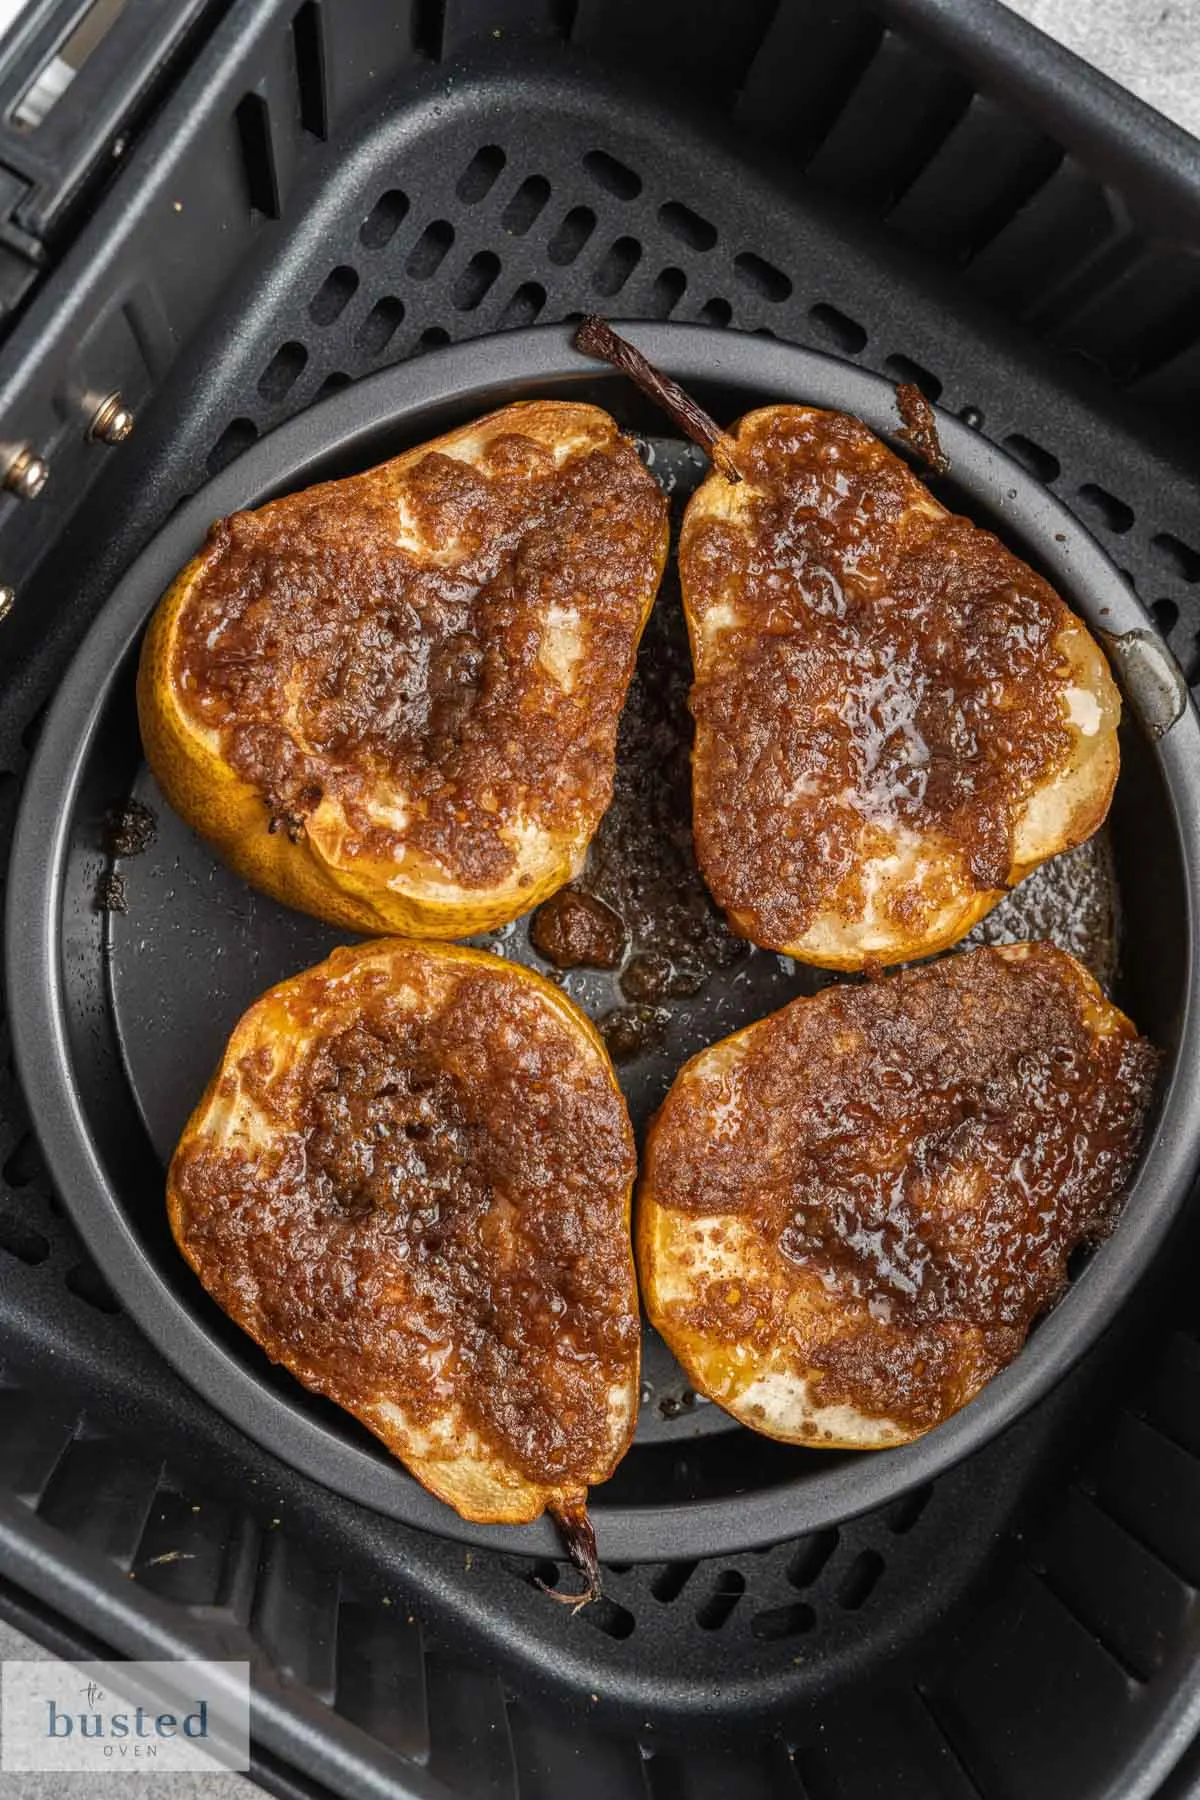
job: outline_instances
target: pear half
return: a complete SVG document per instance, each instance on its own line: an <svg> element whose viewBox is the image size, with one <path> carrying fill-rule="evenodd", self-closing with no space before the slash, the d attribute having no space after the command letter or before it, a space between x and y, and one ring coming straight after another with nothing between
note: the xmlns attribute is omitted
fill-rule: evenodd
<svg viewBox="0 0 1200 1800"><path fill-rule="evenodd" d="M608 413L590 405L534 400L509 406L359 475L317 486L221 521L160 602L143 646L137 700L146 757L170 803L247 881L287 904L358 932L457 937L492 928L527 911L577 872L611 795L617 723L667 552L666 499Z"/></svg>
<svg viewBox="0 0 1200 1800"><path fill-rule="evenodd" d="M345 950L267 992L242 1018L177 1148L168 1176L168 1217L180 1250L214 1299L266 1352L312 1390L352 1412L431 1491L473 1522L521 1524L549 1510L562 1524L570 1550L595 1582L595 1555L586 1510L587 1489L609 1476L633 1437L639 1390L640 1321L630 1238L630 1196L636 1164L631 1125L603 1043L589 1021L554 985L528 970L474 950L394 939Z"/></svg>
<svg viewBox="0 0 1200 1800"><path fill-rule="evenodd" d="M643 1305L696 1388L757 1432L817 1448L878 1449L913 1439L955 1413L1018 1353L1032 1323L1066 1287L1069 1255L1112 1229L1138 1149L1157 1069L1157 1054L1072 957L1047 943L970 951L866 984L834 984L715 1044L683 1066L648 1134L638 1200L636 1246Z"/></svg>
<svg viewBox="0 0 1200 1800"><path fill-rule="evenodd" d="M947 510L899 458L856 417L806 406L774 405L749 413L727 432L604 320L592 316L578 327L576 346L627 375L711 456L712 471L687 505L677 564L694 663L693 828L697 860L714 898L740 936L818 966L854 971L922 958L957 942L1008 890L1043 861L1088 839L1104 821L1118 773L1120 697L1098 645L1051 587L992 534ZM909 387L898 392L907 437L942 474L947 468L931 407Z"/></svg>
<svg viewBox="0 0 1200 1800"><path fill-rule="evenodd" d="M923 957L956 942L1035 866L1092 835L1106 816L1118 771L1119 694L1099 646L1049 585L991 534L947 511L901 460L855 418L806 407L778 405L749 413L727 441L726 470L716 466L688 505L680 540L679 571L694 659L693 807L697 858L710 890L741 936L812 964L849 971Z"/></svg>

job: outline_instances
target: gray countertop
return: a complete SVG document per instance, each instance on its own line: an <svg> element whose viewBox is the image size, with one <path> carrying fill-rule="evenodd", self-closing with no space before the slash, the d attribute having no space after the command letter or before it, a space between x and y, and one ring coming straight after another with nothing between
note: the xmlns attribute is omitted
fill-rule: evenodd
<svg viewBox="0 0 1200 1800"><path fill-rule="evenodd" d="M1200 77L1197 72L1200 43L1200 0L1008 0L1009 8L1055 38L1188 130L1200 136Z"/></svg>
<svg viewBox="0 0 1200 1800"><path fill-rule="evenodd" d="M1054 37L1182 125L1200 135L1200 79L1196 76L1200 50L1200 0L1009 0L1013 10ZM4 1800L113 1800L114 1784L111 1776L9 1775L4 1778ZM173 1776L143 1783L142 1792L166 1792L172 1800L251 1800L262 1791L241 1776ZM0 1624L0 1659L40 1657L47 1652Z"/></svg>

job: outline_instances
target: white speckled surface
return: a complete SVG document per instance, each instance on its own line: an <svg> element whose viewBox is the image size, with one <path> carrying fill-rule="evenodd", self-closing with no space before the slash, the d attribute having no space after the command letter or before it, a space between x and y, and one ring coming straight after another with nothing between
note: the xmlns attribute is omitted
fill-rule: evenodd
<svg viewBox="0 0 1200 1800"><path fill-rule="evenodd" d="M1011 0L1012 9L1073 49L1181 125L1200 135L1200 0ZM3 1800L112 1800L121 1783L107 1777L9 1774L2 1778ZM171 1800L254 1800L262 1791L241 1776L189 1776L180 1774L158 1779L126 1777L137 1793L164 1793ZM0 1623L0 1658L26 1658L47 1654Z"/></svg>
<svg viewBox="0 0 1200 1800"><path fill-rule="evenodd" d="M140 1776L125 1771L115 1775L5 1773L0 1776L0 1800L120 1800L121 1794L163 1796L163 1800L262 1800L262 1789L240 1775L174 1774L168 1777ZM0 1660L39 1660L49 1657L50 1652L0 1622Z"/></svg>
<svg viewBox="0 0 1200 1800"><path fill-rule="evenodd" d="M1054 37L1188 130L1200 136L1200 0L1008 0L1009 8Z"/></svg>

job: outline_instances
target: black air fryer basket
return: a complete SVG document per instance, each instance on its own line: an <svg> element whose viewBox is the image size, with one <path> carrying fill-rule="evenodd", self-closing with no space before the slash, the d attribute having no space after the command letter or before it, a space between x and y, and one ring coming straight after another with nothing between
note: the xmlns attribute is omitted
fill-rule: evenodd
<svg viewBox="0 0 1200 1800"><path fill-rule="evenodd" d="M741 0L451 0L411 7L371 0L234 0L180 8L174 29L132 61L120 120L68 92L44 163L2 125L0 151L17 184L0 258L5 445L51 466L41 495L0 495L0 582L15 590L0 636L0 809L6 846L30 751L73 648L148 542L202 485L281 423L369 374L459 341L589 313L763 334L921 388L1020 465L1021 508L1073 511L1127 577L1192 683L1200 677L1200 458L1190 420L1200 396L1200 148L985 0ZM1066 1378L986 1445L865 1514L851 1502L817 1529L746 1533L757 1549L717 1555L702 1540L604 1571L604 1599L574 1615L540 1590L566 1579L550 1533L469 1545L359 1504L267 1450L273 1420L241 1414L248 1436L174 1373L114 1299L63 1210L7 1061L0 1090L0 1611L61 1652L251 1657L258 1777L282 1794L789 1800L1100 1800L1185 1796L1200 1766L1200 1324L1191 1272L1199 1248L1195 1204L1181 1208L1152 1267L1107 1304L1113 1323ZM1167 1020L1191 978L1184 902L1168 842L1136 781L1115 826L1125 894L1124 977ZM710 1433L701 1407L650 1372L661 1499L695 1481L688 1462L723 1440L725 1498L779 1476L772 1446ZM63 966L88 942L112 949L111 992L139 969L138 864L129 865L130 915L105 924L83 906ZM134 1004L204 994L176 940ZM110 447L85 434L102 401L118 392L138 416L132 437ZM99 790L77 849L89 879L104 872ZM499 390L520 356L481 349L476 380ZM122 30L147 38L156 8L128 0ZM30 56L0 73L6 107L28 79ZM106 767L137 770L118 719ZM371 412L367 388L312 420ZM20 907L10 915L10 952L24 988ZM153 1167L130 1208L156 1206ZM1154 755L1133 729L1130 769Z"/></svg>

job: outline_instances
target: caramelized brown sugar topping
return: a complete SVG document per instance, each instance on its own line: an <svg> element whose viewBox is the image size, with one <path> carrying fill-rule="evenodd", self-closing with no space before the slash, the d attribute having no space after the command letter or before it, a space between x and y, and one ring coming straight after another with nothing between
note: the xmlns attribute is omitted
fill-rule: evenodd
<svg viewBox="0 0 1200 1800"><path fill-rule="evenodd" d="M270 994L249 1017L255 1031L233 1041L209 1107L210 1122L230 1105L248 1109L249 1131L188 1133L172 1168L178 1242L214 1298L269 1353L312 1387L361 1416L384 1402L398 1409L417 1438L448 1417L535 1484L579 1485L604 1476L628 1439L624 1416L614 1419L611 1391L636 1375L640 1330L626 1211L635 1162L629 1119L602 1055L534 981L468 964L453 974L428 973L418 947L381 969L346 952Z"/></svg>
<svg viewBox="0 0 1200 1800"><path fill-rule="evenodd" d="M828 908L855 919L863 910L861 871L867 855L885 855L909 834L939 834L957 846L978 888L1003 887L1012 867L1014 822L1032 791L1068 759L1072 744L1064 698L1068 673L1058 638L1073 618L1049 585L987 532L943 510L902 461L855 418L798 407L775 407L742 422L736 442L742 482L730 490L727 515L689 514L680 549L681 576L700 646L692 706L704 749L695 823L699 859L717 900L745 921L754 939L780 948L795 941Z"/></svg>
<svg viewBox="0 0 1200 1800"><path fill-rule="evenodd" d="M429 860L459 886L490 887L513 872L521 828L586 837L609 801L616 730L642 623L665 551L665 500L633 448L599 410L534 402L478 422L451 452L434 447L368 473L318 487L216 523L177 631L174 672L188 713L217 736L222 757L263 796L264 817L296 834L322 798L339 802L347 823L346 854L391 860L402 851ZM553 438L557 413L586 417L562 443Z"/></svg>
<svg viewBox="0 0 1200 1800"><path fill-rule="evenodd" d="M652 1131L644 1178L659 1206L715 1222L710 1279L702 1274L678 1325L730 1347L786 1345L792 1366L818 1381L818 1400L923 1430L949 1414L1016 1354L1032 1323L1065 1289L1070 1252L1110 1232L1138 1151L1159 1057L1070 957L1048 944L966 953L867 984L837 984L789 1006L696 1059L678 1078ZM749 1232L753 1248L737 1267L719 1264L724 1231L731 1244Z"/></svg>

